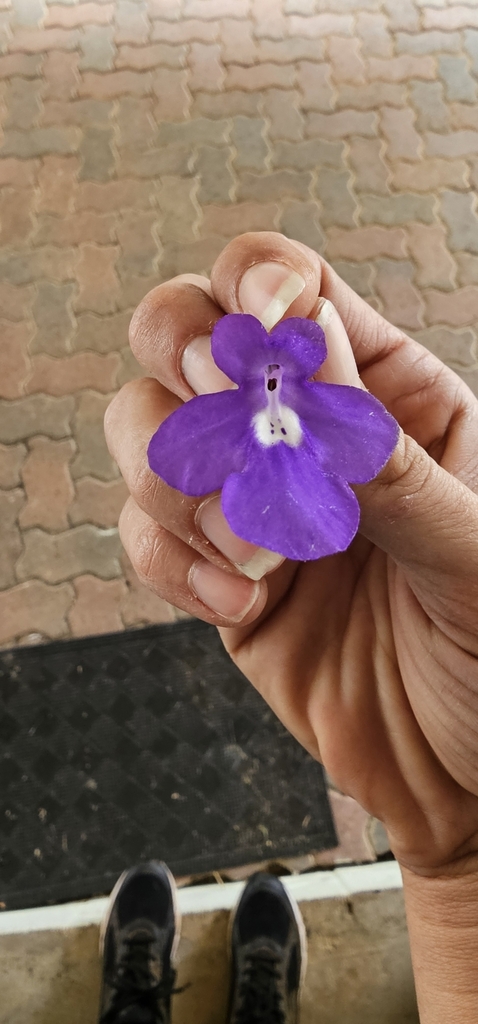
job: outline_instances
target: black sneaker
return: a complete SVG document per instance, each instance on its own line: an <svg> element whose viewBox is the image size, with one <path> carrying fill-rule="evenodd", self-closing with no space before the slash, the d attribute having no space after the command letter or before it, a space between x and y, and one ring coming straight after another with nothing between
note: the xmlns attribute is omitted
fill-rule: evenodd
<svg viewBox="0 0 478 1024"><path fill-rule="evenodd" d="M234 913L230 926L232 965L232 973L228 1024L297 1024L299 991L306 964L306 941L304 924L298 907L277 877L263 873L257 873L249 879Z"/></svg>
<svg viewBox="0 0 478 1024"><path fill-rule="evenodd" d="M179 939L179 914L177 909L174 880L166 865L158 861L139 865L123 873L113 889L101 931L100 950L103 956L103 983L99 1024L170 1024L170 1005L176 976L172 963Z"/></svg>

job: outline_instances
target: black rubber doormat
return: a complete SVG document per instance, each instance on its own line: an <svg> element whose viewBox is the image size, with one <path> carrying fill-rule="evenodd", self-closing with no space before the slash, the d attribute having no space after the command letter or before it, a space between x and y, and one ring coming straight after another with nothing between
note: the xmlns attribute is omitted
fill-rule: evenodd
<svg viewBox="0 0 478 1024"><path fill-rule="evenodd" d="M208 871L250 862L333 847L336 839L321 767L299 746L228 658L214 628L193 620L175 624L0 652L0 899L5 910L108 893L124 868L146 858L163 858L177 875Z"/></svg>

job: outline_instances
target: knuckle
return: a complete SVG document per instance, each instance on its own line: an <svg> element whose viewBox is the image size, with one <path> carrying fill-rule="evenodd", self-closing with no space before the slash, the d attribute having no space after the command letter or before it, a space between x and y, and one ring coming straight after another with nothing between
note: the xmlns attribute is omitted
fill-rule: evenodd
<svg viewBox="0 0 478 1024"><path fill-rule="evenodd" d="M410 437L402 432L395 450L389 462L376 479L376 486L378 490L379 498L385 509L392 510L394 518L413 516L418 508L423 512L423 500L424 492L428 490L435 466L434 462L423 448Z"/></svg>
<svg viewBox="0 0 478 1024"><path fill-rule="evenodd" d="M158 286L147 293L133 314L129 327L129 340L133 353L141 350L143 346L145 338L154 326L154 321L160 299L160 291L163 286Z"/></svg>
<svg viewBox="0 0 478 1024"><path fill-rule="evenodd" d="M107 440L113 447L118 433L124 434L125 424L125 416L127 419L129 408L140 400L142 396L155 389L156 383L150 378L145 377L126 382L109 403L104 416L104 429Z"/></svg>
<svg viewBox="0 0 478 1024"><path fill-rule="evenodd" d="M164 533L158 525L151 521L143 524L141 530L137 533L133 547L129 554L134 569L140 581L146 586L157 593L162 593L164 586L162 567L163 561Z"/></svg>
<svg viewBox="0 0 478 1024"><path fill-rule="evenodd" d="M161 480L151 471L146 456L144 460L140 460L133 468L131 477L128 483L130 492L137 502L145 511L157 513L160 500Z"/></svg>

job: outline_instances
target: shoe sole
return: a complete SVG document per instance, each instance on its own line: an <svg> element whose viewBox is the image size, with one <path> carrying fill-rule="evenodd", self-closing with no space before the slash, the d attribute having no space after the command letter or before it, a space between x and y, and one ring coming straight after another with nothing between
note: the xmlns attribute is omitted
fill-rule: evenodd
<svg viewBox="0 0 478 1024"><path fill-rule="evenodd" d="M299 983L298 996L302 993L308 962L308 957L307 938L305 926L299 906L294 897L290 894L284 885L283 890L286 896L292 911L298 930L300 943L301 957L301 963ZM236 916L238 910L240 898L229 918L227 938L229 958L231 959L232 955L232 933Z"/></svg>
<svg viewBox="0 0 478 1024"><path fill-rule="evenodd" d="M175 932L171 952L171 961L174 961L177 951L180 939L181 921L181 915L178 904L177 895L177 889L174 877L167 865L163 862L153 862L161 865L167 876L170 886L172 897L175 926ZM103 958L104 950L104 945L106 933L118 892L131 869L126 869L122 874L116 883L111 893L106 911L100 927L99 944L100 957Z"/></svg>

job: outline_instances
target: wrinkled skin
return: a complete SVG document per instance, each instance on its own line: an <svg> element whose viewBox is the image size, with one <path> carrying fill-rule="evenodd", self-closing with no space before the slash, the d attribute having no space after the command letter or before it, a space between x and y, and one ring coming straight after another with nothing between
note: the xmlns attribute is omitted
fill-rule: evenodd
<svg viewBox="0 0 478 1024"><path fill-rule="evenodd" d="M350 290L323 260L306 247L270 233L242 235L222 252L212 272L212 302L205 279L179 278L152 291L134 316L130 340L137 358L155 378L127 384L112 403L106 419L107 440L132 492L119 524L124 543L141 580L167 600L219 626L228 653L301 743L324 763L337 785L385 823L396 859L417 873L475 869L478 839L478 402L460 379L429 352L390 325ZM238 287L246 268L263 260L282 261L303 275L307 286L285 315L312 316L319 293L331 299L342 316L363 383L394 415L404 430L395 454L375 482L355 489L362 507L361 531L347 552L309 564L285 563L261 582L259 599L239 627L230 625L196 599L187 587L188 570L199 553L230 572L237 572L201 535L193 519L199 503L173 492L151 475L146 463L146 444L160 421L192 393L180 372L180 355L188 340L209 330L221 311L241 311ZM355 370L350 351L329 354L328 379L352 384Z"/></svg>

